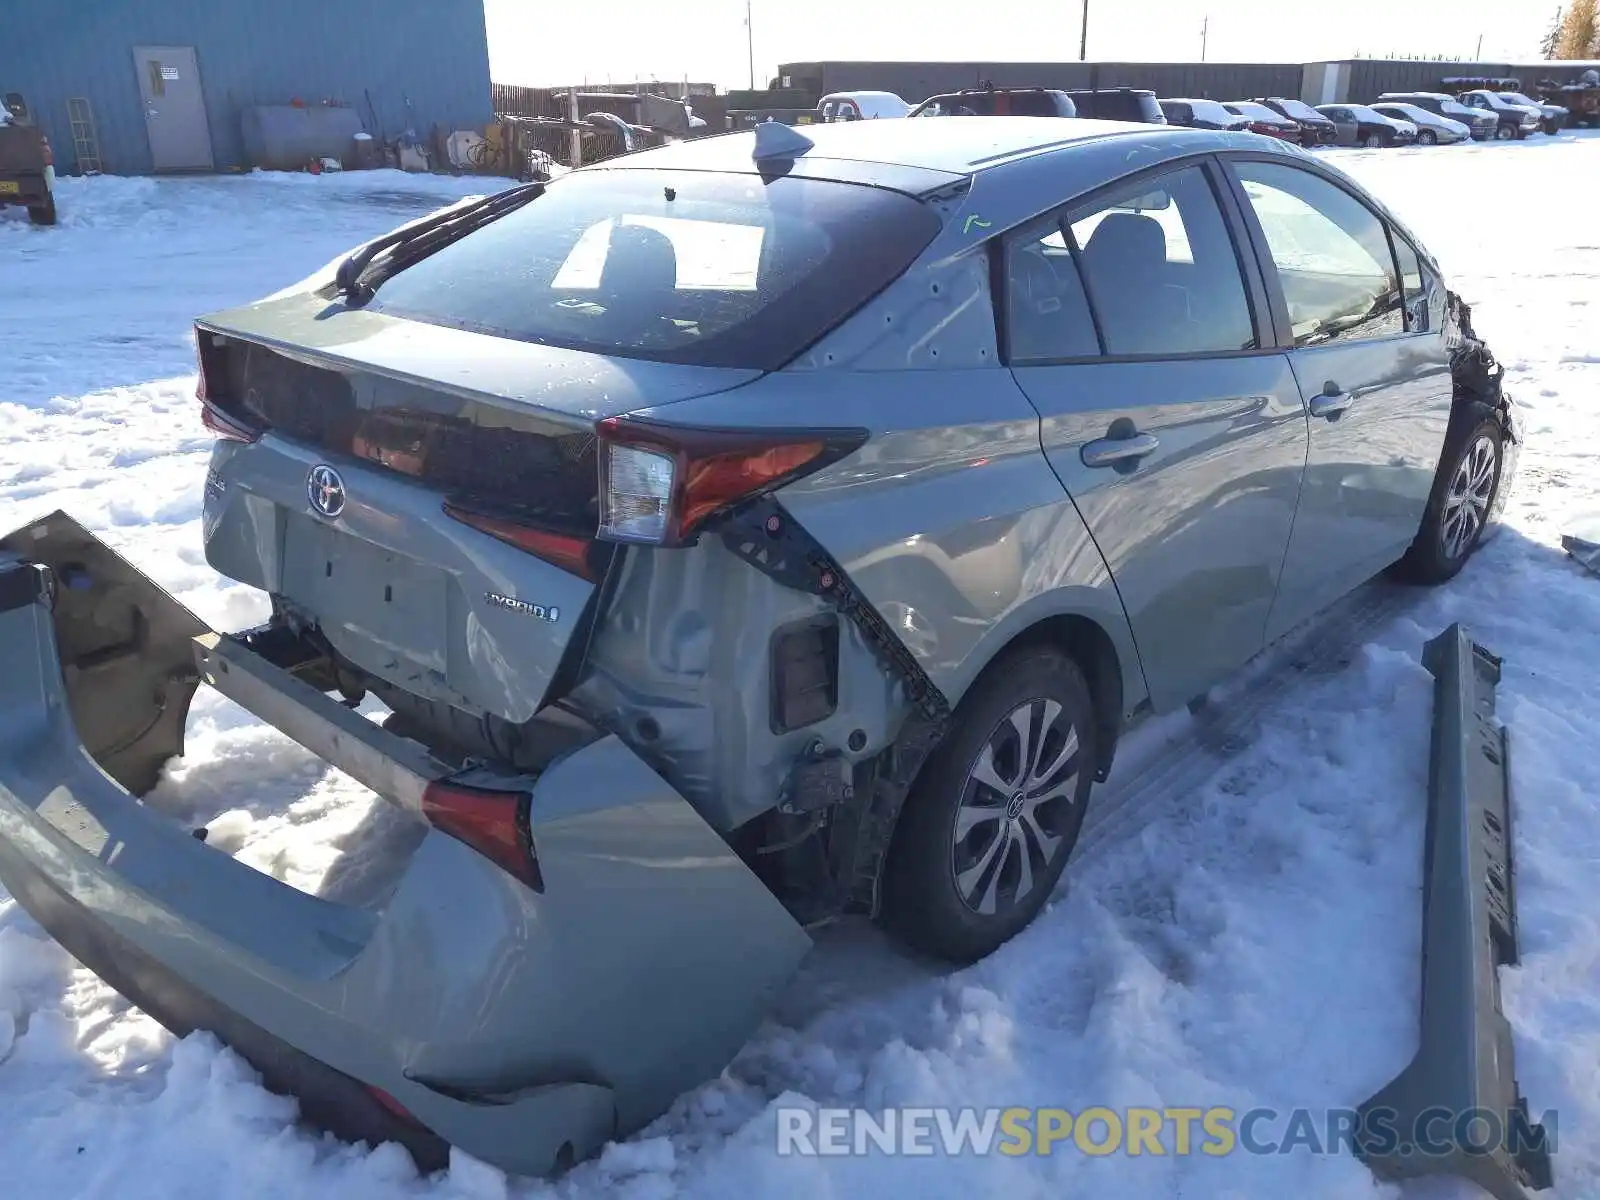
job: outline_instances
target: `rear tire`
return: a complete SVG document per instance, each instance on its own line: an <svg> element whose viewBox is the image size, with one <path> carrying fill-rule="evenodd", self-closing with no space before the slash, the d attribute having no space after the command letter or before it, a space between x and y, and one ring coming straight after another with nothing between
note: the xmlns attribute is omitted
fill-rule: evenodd
<svg viewBox="0 0 1600 1200"><path fill-rule="evenodd" d="M53 195L47 197L43 203L28 207L29 220L34 224L40 226L54 226L57 222L57 210Z"/></svg>
<svg viewBox="0 0 1600 1200"><path fill-rule="evenodd" d="M922 768L899 819L884 871L882 923L913 948L955 963L969 963L987 956L1031 923L1050 898L1078 838L1092 786L1097 751L1095 711L1090 691L1078 663L1057 648L1033 645L1006 654L983 674L957 707L950 734Z"/></svg>
<svg viewBox="0 0 1600 1200"><path fill-rule="evenodd" d="M1448 440L1418 535L1404 557L1394 566L1393 575L1407 582L1425 585L1443 584L1459 573L1480 542L1500 485L1503 433L1497 417L1482 417L1463 434Z"/></svg>

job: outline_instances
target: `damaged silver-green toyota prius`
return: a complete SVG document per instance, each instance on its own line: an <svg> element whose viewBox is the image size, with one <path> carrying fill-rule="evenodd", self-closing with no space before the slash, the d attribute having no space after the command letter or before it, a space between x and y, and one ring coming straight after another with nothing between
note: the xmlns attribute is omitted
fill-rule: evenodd
<svg viewBox="0 0 1600 1200"><path fill-rule="evenodd" d="M1057 885L1121 731L1139 715L1177 708L1380 570L1437 583L1459 571L1503 506L1522 434L1490 358L1433 259L1384 207L1327 164L1258 136L1086 121L998 117L761 128L652 150L450 208L367 245L298 288L197 322L201 413L218 440L204 485L204 552L215 570L272 595L272 621L240 634L215 633L62 513L0 540L0 884L75 956L172 1030L213 1030L320 1124L354 1140L399 1140L428 1168L452 1145L516 1173L546 1173L640 1127L734 1056L827 920L877 917L914 947L959 963L987 955L1030 923ZM203 681L369 787L404 813L387 885L359 904L308 894L253 870L138 800L180 751L189 702Z"/></svg>

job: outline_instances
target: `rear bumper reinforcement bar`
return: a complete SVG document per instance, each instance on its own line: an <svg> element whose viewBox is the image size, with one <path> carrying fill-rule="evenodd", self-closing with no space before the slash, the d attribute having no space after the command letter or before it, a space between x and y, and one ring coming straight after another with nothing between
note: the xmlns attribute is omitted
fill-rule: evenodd
<svg viewBox="0 0 1600 1200"><path fill-rule="evenodd" d="M1495 691L1502 664L1456 623L1424 647L1423 662L1435 679L1429 790L1423 877L1423 959L1420 1046L1409 1066L1361 1107L1357 1149L1376 1175L1391 1180L1447 1173L1474 1181L1499 1200L1526 1200L1528 1192L1552 1186L1549 1131L1531 1121L1515 1080L1511 1029L1502 1012L1497 969L1518 962L1507 732L1495 717Z"/></svg>

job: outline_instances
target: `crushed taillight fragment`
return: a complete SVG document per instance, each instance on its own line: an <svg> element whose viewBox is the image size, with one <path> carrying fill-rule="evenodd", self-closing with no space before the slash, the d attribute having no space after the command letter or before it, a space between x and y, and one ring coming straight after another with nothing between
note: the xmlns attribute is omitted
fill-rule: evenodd
<svg viewBox="0 0 1600 1200"><path fill-rule="evenodd" d="M531 834L531 794L523 790L491 790L440 780L426 786L422 799L422 815L433 827L467 845L536 892L543 892L544 884Z"/></svg>
<svg viewBox="0 0 1600 1200"><path fill-rule="evenodd" d="M717 430L666 425L623 418L608 418L597 424L600 514L598 536L603 540L675 546L691 543L708 520L742 501L774 489L840 460L867 440L867 431L855 429L793 430Z"/></svg>

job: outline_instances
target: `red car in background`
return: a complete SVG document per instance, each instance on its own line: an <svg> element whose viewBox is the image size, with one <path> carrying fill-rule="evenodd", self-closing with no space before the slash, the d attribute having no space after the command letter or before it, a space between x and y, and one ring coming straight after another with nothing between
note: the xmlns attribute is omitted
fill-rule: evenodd
<svg viewBox="0 0 1600 1200"><path fill-rule="evenodd" d="M1301 128L1299 123L1259 103L1248 101L1225 103L1223 108L1247 121L1249 131L1297 143L1301 142Z"/></svg>

